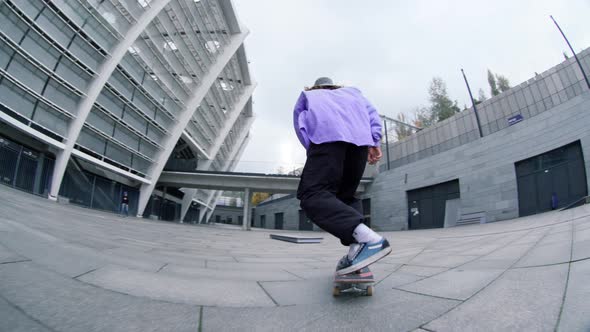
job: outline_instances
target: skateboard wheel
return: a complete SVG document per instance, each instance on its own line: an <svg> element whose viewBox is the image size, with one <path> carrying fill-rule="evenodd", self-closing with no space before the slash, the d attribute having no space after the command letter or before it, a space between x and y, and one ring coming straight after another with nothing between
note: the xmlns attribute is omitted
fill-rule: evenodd
<svg viewBox="0 0 590 332"><path fill-rule="evenodd" d="M333 296L339 296L340 294L340 288L335 286L333 289Z"/></svg>
<svg viewBox="0 0 590 332"><path fill-rule="evenodd" d="M374 292L373 286L368 286L366 291L366 295L368 296L372 296L373 294L373 290Z"/></svg>

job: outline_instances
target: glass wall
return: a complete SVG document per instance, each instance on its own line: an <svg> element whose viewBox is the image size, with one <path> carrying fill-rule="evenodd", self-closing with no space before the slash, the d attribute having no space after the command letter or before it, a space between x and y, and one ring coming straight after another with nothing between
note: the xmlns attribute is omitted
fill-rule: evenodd
<svg viewBox="0 0 590 332"><path fill-rule="evenodd" d="M42 153L19 144L7 138L0 136L0 183L31 193L39 195L45 195L48 191L50 183L50 177L53 170L54 160Z"/></svg>

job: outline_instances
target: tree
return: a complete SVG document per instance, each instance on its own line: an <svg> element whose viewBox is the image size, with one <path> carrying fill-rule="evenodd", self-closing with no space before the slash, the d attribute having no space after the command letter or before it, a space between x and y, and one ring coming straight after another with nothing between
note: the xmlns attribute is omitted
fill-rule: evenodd
<svg viewBox="0 0 590 332"><path fill-rule="evenodd" d="M253 192L251 202L253 206L255 206L259 204L259 203L269 198L272 195L269 193L257 192Z"/></svg>
<svg viewBox="0 0 590 332"><path fill-rule="evenodd" d="M483 89L480 88L478 94L478 100L481 102L485 101L486 99L487 101L487 97Z"/></svg>
<svg viewBox="0 0 590 332"><path fill-rule="evenodd" d="M412 122L413 122L414 126L421 128L429 127L435 123L436 123L436 119L434 115L429 108L423 107L417 107L414 111L414 118Z"/></svg>
<svg viewBox="0 0 590 332"><path fill-rule="evenodd" d="M511 88L510 85L509 81L505 76L501 75L496 75L497 82L498 84L498 90L499 88L500 92L504 92L510 89Z"/></svg>
<svg viewBox="0 0 590 332"><path fill-rule="evenodd" d="M476 98L474 98L474 103L477 105L481 103L486 100L487 100L487 96L485 94L484 90L480 88L478 92L478 97Z"/></svg>
<svg viewBox="0 0 590 332"><path fill-rule="evenodd" d="M497 74L493 74L488 68L488 81L490 88L490 90L492 97L497 95L510 89L510 85L509 81L505 76Z"/></svg>
<svg viewBox="0 0 590 332"><path fill-rule="evenodd" d="M498 89L496 82L496 79L493 73L488 69L487 73L488 79L488 83L490 88L490 92L492 97L497 95L501 92Z"/></svg>
<svg viewBox="0 0 590 332"><path fill-rule="evenodd" d="M412 134L412 128L398 123L395 124L395 128L396 136L397 140L400 140L409 136ZM406 115L403 113L398 113L397 117L397 120L403 123L407 123L406 120Z"/></svg>
<svg viewBox="0 0 590 332"><path fill-rule="evenodd" d="M445 82L439 77L434 77L431 82L429 89L430 100L431 104L431 112L438 123L452 116L460 111L456 101L454 102L449 98Z"/></svg>

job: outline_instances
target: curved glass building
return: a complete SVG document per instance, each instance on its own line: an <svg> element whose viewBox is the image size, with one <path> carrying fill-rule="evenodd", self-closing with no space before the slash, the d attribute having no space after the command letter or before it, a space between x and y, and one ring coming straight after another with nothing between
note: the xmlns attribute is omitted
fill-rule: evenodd
<svg viewBox="0 0 590 332"><path fill-rule="evenodd" d="M251 79L243 43L249 31L239 22L231 0L1 0L0 5L0 181L5 184L38 194L98 209L118 211L124 191L130 196L130 211L135 214L171 220L200 220L209 216L218 193L212 191L182 190L158 187L157 180L162 170L233 170L246 144L253 119L251 98L255 84Z"/></svg>

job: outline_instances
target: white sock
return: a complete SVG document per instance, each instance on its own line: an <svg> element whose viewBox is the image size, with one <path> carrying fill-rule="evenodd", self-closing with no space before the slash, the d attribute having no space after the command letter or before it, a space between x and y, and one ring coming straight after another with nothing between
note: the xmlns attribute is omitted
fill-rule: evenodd
<svg viewBox="0 0 590 332"><path fill-rule="evenodd" d="M378 234L364 224L362 223L357 226L353 232L353 236L356 240L357 242L362 243L372 243L376 242L381 241L383 237Z"/></svg>

